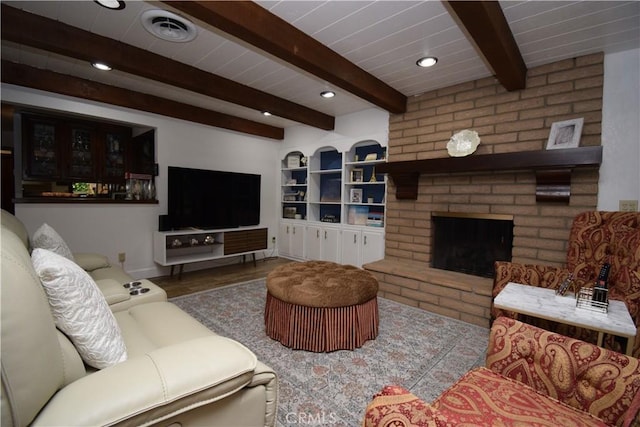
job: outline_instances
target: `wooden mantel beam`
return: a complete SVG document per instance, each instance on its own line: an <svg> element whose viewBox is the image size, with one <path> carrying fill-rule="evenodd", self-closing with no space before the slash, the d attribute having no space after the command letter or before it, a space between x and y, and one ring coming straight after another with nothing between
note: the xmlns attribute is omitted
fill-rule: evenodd
<svg viewBox="0 0 640 427"><path fill-rule="evenodd" d="M525 89L527 68L500 5L498 1L454 1L442 1L448 11L476 48L498 80L508 91Z"/></svg>
<svg viewBox="0 0 640 427"><path fill-rule="evenodd" d="M404 113L406 109L407 97L329 48L254 2L247 1L162 1L177 10L235 37L337 86L394 114Z"/></svg>
<svg viewBox="0 0 640 427"><path fill-rule="evenodd" d="M284 129L252 121L159 97L134 91L44 70L3 60L0 73L2 82L65 95L153 113L234 131L272 139L284 140Z"/></svg>
<svg viewBox="0 0 640 427"><path fill-rule="evenodd" d="M575 168L590 167L598 167L602 161L602 145L566 149L548 150L476 155L464 157L451 157L384 163L376 166L376 172L385 173L391 177L396 188L396 199L416 200L418 195L419 179L421 174L466 174L476 172L527 170L535 171L537 183L536 195L538 201L557 201L568 202L570 193L571 170Z"/></svg>
<svg viewBox="0 0 640 427"><path fill-rule="evenodd" d="M145 50L56 21L30 13L2 4L0 17L2 39L89 62L99 60L120 71L150 79L201 94L260 111L269 111L278 116L311 126L325 130L333 130L335 125L334 117L219 76Z"/></svg>

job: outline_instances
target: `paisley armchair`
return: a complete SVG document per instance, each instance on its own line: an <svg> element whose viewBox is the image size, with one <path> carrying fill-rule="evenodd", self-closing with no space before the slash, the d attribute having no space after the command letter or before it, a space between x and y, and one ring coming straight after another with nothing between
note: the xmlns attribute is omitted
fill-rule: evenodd
<svg viewBox="0 0 640 427"><path fill-rule="evenodd" d="M538 427L549 426L601 426L640 427L640 363L638 359L601 348L588 343L544 330L510 318L500 317L492 324L485 365L469 371L432 402L426 402L399 385L385 387L375 396L366 409L362 425L368 427L524 426Z"/></svg>

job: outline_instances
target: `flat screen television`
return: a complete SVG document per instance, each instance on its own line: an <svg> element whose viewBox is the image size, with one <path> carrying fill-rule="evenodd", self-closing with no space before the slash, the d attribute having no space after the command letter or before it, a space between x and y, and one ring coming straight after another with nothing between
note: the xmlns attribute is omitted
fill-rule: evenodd
<svg viewBox="0 0 640 427"><path fill-rule="evenodd" d="M256 225L260 224L261 175L168 166L168 218L170 225L173 229L195 228L204 229L217 229Z"/></svg>

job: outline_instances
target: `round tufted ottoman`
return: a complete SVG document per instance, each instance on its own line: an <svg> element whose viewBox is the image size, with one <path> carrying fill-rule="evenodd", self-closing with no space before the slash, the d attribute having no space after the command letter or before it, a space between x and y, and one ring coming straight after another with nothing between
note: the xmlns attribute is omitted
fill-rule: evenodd
<svg viewBox="0 0 640 427"><path fill-rule="evenodd" d="M378 282L371 273L353 266L321 261L310 261L306 262L293 262L276 268L268 275L266 280L267 292L265 311L265 320L266 332L268 336L279 341L287 347L317 352L328 352L341 349L352 350L363 345L365 341L376 338L378 331L378 307L377 300Z"/></svg>

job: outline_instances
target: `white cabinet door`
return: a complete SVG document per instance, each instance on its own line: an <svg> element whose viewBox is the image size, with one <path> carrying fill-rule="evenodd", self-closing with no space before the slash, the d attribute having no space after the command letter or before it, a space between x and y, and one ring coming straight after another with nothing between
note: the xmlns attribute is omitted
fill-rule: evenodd
<svg viewBox="0 0 640 427"><path fill-rule="evenodd" d="M362 260L361 265L376 261L384 258L384 233L363 231L362 234Z"/></svg>
<svg viewBox="0 0 640 427"><path fill-rule="evenodd" d="M304 226L294 223L280 223L278 250L280 256L289 257L300 259L304 259Z"/></svg>
<svg viewBox="0 0 640 427"><path fill-rule="evenodd" d="M322 228L318 226L306 226L306 259L313 260L322 260Z"/></svg>
<svg viewBox="0 0 640 427"><path fill-rule="evenodd" d="M319 260L336 262L340 262L340 239L339 241L340 231L338 228L311 225L306 227L306 236L305 245L306 249L305 258L311 260Z"/></svg>
<svg viewBox="0 0 640 427"><path fill-rule="evenodd" d="M376 231L342 230L342 264L349 264L360 267L364 264L384 258L384 233Z"/></svg>
<svg viewBox="0 0 640 427"><path fill-rule="evenodd" d="M322 239L322 246L321 259L325 261L329 261L339 263L341 258L340 255L340 229L327 227L321 230L320 238Z"/></svg>
<svg viewBox="0 0 640 427"><path fill-rule="evenodd" d="M281 223L279 227L278 244L278 251L279 255L284 257L291 256L291 246L290 229L291 225L286 223Z"/></svg>
<svg viewBox="0 0 640 427"><path fill-rule="evenodd" d="M341 260L342 264L347 264L356 266L360 266L360 257L361 246L360 242L361 236L361 232L353 230L342 230L342 255Z"/></svg>
<svg viewBox="0 0 640 427"><path fill-rule="evenodd" d="M304 233L305 227L300 224L292 224L291 229L291 256L300 259L304 259L304 247L305 249L304 240Z"/></svg>

